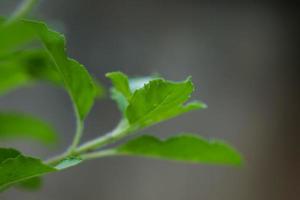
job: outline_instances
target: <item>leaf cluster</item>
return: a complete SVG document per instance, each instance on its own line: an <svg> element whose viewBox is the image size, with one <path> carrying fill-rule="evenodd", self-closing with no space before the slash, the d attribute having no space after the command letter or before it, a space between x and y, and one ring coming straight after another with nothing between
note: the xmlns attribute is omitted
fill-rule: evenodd
<svg viewBox="0 0 300 200"><path fill-rule="evenodd" d="M68 56L66 52L66 42L64 36L48 27L44 22L36 21L14 17L13 19L0 18L0 95L2 96L18 88L30 86L40 82L46 82L54 86L63 88L68 94L73 104L77 127L72 142L65 152L48 160L44 160L25 155L19 151L11 148L0 148L0 190L4 190L12 186L23 187L31 189L39 188L41 181L41 176L50 173L59 171L76 165L87 160L108 156L140 156L196 163L237 165L241 164L241 156L234 148L222 141L216 140L207 140L195 134L187 133L181 133L166 139L161 139L155 136L142 134L117 145L110 145L124 138L131 138L133 134L146 128L194 110L198 110L206 108L205 104L199 101L189 101L195 88L190 77L183 81L179 82L170 81L158 76L139 77L131 78L121 72L106 73L106 77L113 83L110 89L111 99L115 101L122 115L122 117L114 130L82 144L81 140L84 129L84 122L94 103L103 93L103 87L87 70L83 65ZM0 140L19 139L32 139L47 144L51 144L57 141L57 133L53 126L38 117L25 113L0 111Z"/></svg>

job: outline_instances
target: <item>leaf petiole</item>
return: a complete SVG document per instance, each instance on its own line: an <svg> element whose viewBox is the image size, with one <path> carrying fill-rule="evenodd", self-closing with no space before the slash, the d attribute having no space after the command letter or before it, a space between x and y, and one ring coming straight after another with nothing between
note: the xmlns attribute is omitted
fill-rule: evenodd
<svg viewBox="0 0 300 200"><path fill-rule="evenodd" d="M128 122L125 120L121 120L114 130L104 135L94 139L90 141L85 143L78 147L76 152L79 153L90 151L97 149L105 145L110 144L122 138L128 134L129 133Z"/></svg>
<svg viewBox="0 0 300 200"><path fill-rule="evenodd" d="M114 149L106 149L108 150L103 150L95 152L83 154L82 153L81 158L84 160L90 160L104 157L116 155L119 153Z"/></svg>
<svg viewBox="0 0 300 200"><path fill-rule="evenodd" d="M75 106L73 107L75 107L76 115L76 130L75 135L72 142L71 146L69 147L68 152L72 153L73 152L77 149L76 148L80 142L83 132L84 128L84 124L79 117L78 112Z"/></svg>

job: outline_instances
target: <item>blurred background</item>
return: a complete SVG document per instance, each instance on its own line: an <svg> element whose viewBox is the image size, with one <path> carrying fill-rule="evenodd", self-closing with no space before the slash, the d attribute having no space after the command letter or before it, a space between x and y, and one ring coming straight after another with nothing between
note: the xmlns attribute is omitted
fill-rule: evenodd
<svg viewBox="0 0 300 200"><path fill-rule="evenodd" d="M106 72L120 70L132 76L146 75L158 73L171 80L182 80L191 74L197 89L192 98L200 99L208 104L208 109L197 112L193 112L153 127L144 131L162 137L185 131L196 133L209 138L221 138L233 145L244 154L246 165L240 168L204 165L195 165L141 158L125 157L106 158L88 162L65 171L46 176L43 187L40 191L31 193L12 189L0 195L2 200L83 200L154 200L158 199L171 200L252 200L281 199L296 200L300 198L300 111L299 44L299 7L288 4L275 4L253 3L245 1L241 3L217 3L217 1L192 1L188 0L172 1L138 0L134 1L112 0L42 0L34 11L34 16L44 20L66 35L68 42L68 53L86 66L91 73L109 87L110 83L103 77ZM15 142L8 145L15 146L29 154L46 158L62 151L71 140L74 130L74 121L72 108L67 94L60 89L43 84L29 88L17 90L0 99L0 109L17 110L34 114L52 122L60 133L61 141L57 148L46 148L32 142ZM120 117L119 113L114 103L107 98L96 102L87 120L84 140L90 139L112 129ZM19 1L15 0L1 0L0 11L2 16L11 13Z"/></svg>

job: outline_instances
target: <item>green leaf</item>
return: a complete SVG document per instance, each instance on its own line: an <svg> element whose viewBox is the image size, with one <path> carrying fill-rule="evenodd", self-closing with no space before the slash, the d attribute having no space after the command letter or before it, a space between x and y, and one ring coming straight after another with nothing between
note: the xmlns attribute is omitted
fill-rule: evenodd
<svg viewBox="0 0 300 200"><path fill-rule="evenodd" d="M110 78L114 86L115 90L116 90L122 94L123 94L126 99L128 100L130 99L132 95L129 85L128 78L124 73L120 72L111 72L106 74L106 77Z"/></svg>
<svg viewBox="0 0 300 200"><path fill-rule="evenodd" d="M124 95L120 92L114 88L111 88L110 91L111 95L111 99L115 101L116 101L118 107L122 114L124 114L125 111L128 105L128 101Z"/></svg>
<svg viewBox="0 0 300 200"><path fill-rule="evenodd" d="M45 50L35 49L31 50L22 51L15 53L9 55L3 58L0 58L0 95L16 88L23 86L29 86L38 81L44 81L52 84L55 86L64 86L62 78L56 68L54 64ZM104 93L104 89L97 79L93 78L93 82L96 90L96 94L98 98L102 97Z"/></svg>
<svg viewBox="0 0 300 200"><path fill-rule="evenodd" d="M35 37L35 34L30 27L29 27L21 21L16 21L13 23L9 24L9 25L5 23L7 21L3 18L0 18L0 57L16 51L20 50L24 48L28 42L32 41Z"/></svg>
<svg viewBox="0 0 300 200"><path fill-rule="evenodd" d="M42 177L32 177L34 178L27 179L16 184L16 187L27 190L34 191L40 189L42 185L43 181ZM62 170L75 166L81 163L82 161L83 160L77 157L68 157L70 158L66 158L59 162L54 168L59 171Z"/></svg>
<svg viewBox="0 0 300 200"><path fill-rule="evenodd" d="M23 22L35 32L44 45L48 52L54 64L61 76L72 100L76 109L76 113L81 121L84 119L90 110L93 104L94 100L97 95L97 89L91 77L85 67L76 61L68 57L66 53L65 46L65 40L64 36L55 31L51 30L43 23L34 21L24 20Z"/></svg>
<svg viewBox="0 0 300 200"><path fill-rule="evenodd" d="M57 141L57 134L55 130L47 123L39 119L32 116L18 113L6 113L0 112L0 136L1 140L6 139L21 139L28 138L40 141L46 144L48 144L53 143Z"/></svg>
<svg viewBox="0 0 300 200"><path fill-rule="evenodd" d="M64 83L66 89L67 89L76 109L76 113L82 122L92 107L95 98L99 93L99 89L83 65L80 64L76 61L67 57L64 37L60 34L49 29L44 23L27 20L21 20L23 21L18 21L8 26L2 24L0 27L0 43L2 44L0 50L0 57L16 51L21 46L35 39L39 39L44 45L53 64ZM14 80L20 82L21 78L17 78ZM22 36L23 32L23 28L25 31L24 36Z"/></svg>
<svg viewBox="0 0 300 200"><path fill-rule="evenodd" d="M9 148L0 148L0 164L4 161L9 158L13 158L19 156L20 154L17 150Z"/></svg>
<svg viewBox="0 0 300 200"><path fill-rule="evenodd" d="M35 81L42 80L47 81L56 85L62 86L63 82L57 71L53 66L53 64L49 58L46 52L41 50L27 50L29 51L24 51L12 54L4 59L0 59L0 94L5 93L18 87L32 85Z"/></svg>
<svg viewBox="0 0 300 200"><path fill-rule="evenodd" d="M24 189L28 190L33 191L37 190L41 188L42 184L43 181L41 177L35 177L33 178L27 179L17 184L16 187L23 189Z"/></svg>
<svg viewBox="0 0 300 200"><path fill-rule="evenodd" d="M123 113L121 114L125 114L125 111L128 105L128 102L132 96L132 95L135 91L136 90L141 88L150 81L158 78L158 76L154 76L138 77L128 79L127 75L121 72L111 72L106 74L106 77L110 78L112 82L114 87L110 88L111 98L117 103L119 110Z"/></svg>
<svg viewBox="0 0 300 200"><path fill-rule="evenodd" d="M63 36L58 33L48 29L45 24L26 20L18 20L13 23L7 24L5 18L0 18L0 63L8 57L11 57L14 62L10 63L15 67L8 73L0 64L0 74L5 78L5 72L10 74L3 82L0 78L0 93L1 95L1 90L13 88L27 84L31 81L30 77L28 73L22 74L24 62L17 62L13 59L18 59L16 56L16 52L22 52L30 44L37 39L40 39L45 45L49 53L47 56L47 63L51 62L51 66L52 70L47 66L40 66L41 63L33 63L40 65L29 68L42 76L35 77L49 80L49 75L52 82L57 83L57 77L59 77L60 86L64 79L64 82L76 106L76 108L81 119L85 117L89 110L93 102L90 96L96 95L95 96L100 97L103 93L103 89L99 83L95 80L91 80L91 78L82 65L71 59L67 58L65 51L65 42ZM79 76L82 78L77 81L85 88L81 90L75 82ZM54 80L52 72L57 70ZM8 62L6 60L5 67L10 67ZM15 65L19 65L17 69ZM48 68L45 70L42 68Z"/></svg>
<svg viewBox="0 0 300 200"><path fill-rule="evenodd" d="M161 77L157 75L150 75L152 76L136 77L132 78L132 76L129 80L129 83L130 89L132 92L136 91L138 89L143 88L145 84L147 84L151 81L157 79L158 79Z"/></svg>
<svg viewBox="0 0 300 200"><path fill-rule="evenodd" d="M135 91L131 99L129 100L129 104L126 110L126 116L132 129L138 129L172 118L189 111L197 109L205 108L207 106L203 103L199 102L194 102L183 105L189 98L194 89L194 87L190 79L182 82L174 82L168 81L161 79L157 79L151 81L143 86L145 87L139 89Z"/></svg>
<svg viewBox="0 0 300 200"><path fill-rule="evenodd" d="M115 92L119 92L121 94L128 100L132 97L132 93L141 88L146 84L152 80L159 78L157 75L142 77L137 77L131 78L129 79L127 75L121 72L117 71L118 72L111 72L106 74L106 77L110 79L111 79L112 82L114 87L112 88L113 90L113 95Z"/></svg>
<svg viewBox="0 0 300 200"><path fill-rule="evenodd" d="M106 91L104 87L102 85L97 79L93 77L93 80L92 80L95 87L95 91L96 97L97 99L101 99L101 98L105 97L106 93Z"/></svg>
<svg viewBox="0 0 300 200"><path fill-rule="evenodd" d="M73 157L69 157L64 159L58 163L55 167L55 169L60 170L66 169L67 168L72 167L76 165L77 165L82 162L82 159L78 157L72 156Z"/></svg>
<svg viewBox="0 0 300 200"><path fill-rule="evenodd" d="M43 164L41 160L35 158L29 157L23 155L19 152L15 150L11 149L0 148L0 153L2 160L0 163L0 190L3 190L16 183L24 181L28 179L40 176L47 173L56 171L56 169L45 164Z"/></svg>
<svg viewBox="0 0 300 200"><path fill-rule="evenodd" d="M118 107L120 111L124 114L126 107L127 109L128 104L128 100L131 98L132 94L129 83L127 75L121 72L109 72L111 73L107 73L106 76L107 78L111 79L112 82L114 87L110 88L111 98L117 102Z"/></svg>
<svg viewBox="0 0 300 200"><path fill-rule="evenodd" d="M128 142L117 149L117 152L124 155L131 155L151 157L155 158L166 159L189 162L196 163L219 164L240 165L242 161L240 154L234 149L227 144L221 141L215 140L208 141L198 136L189 134L184 134L172 137L171 137L163 141L153 136L147 135L141 136Z"/></svg>
<svg viewBox="0 0 300 200"><path fill-rule="evenodd" d="M120 72L113 72L105 75L112 80L114 86L111 90L111 98L117 102L119 108L129 123L129 130L132 131L146 127L177 116L186 112L197 109L206 108L206 104L196 101L183 105L190 97L194 89L194 87L189 77L186 81L180 82L175 82L167 81L157 76L141 77L130 79L124 74Z"/></svg>

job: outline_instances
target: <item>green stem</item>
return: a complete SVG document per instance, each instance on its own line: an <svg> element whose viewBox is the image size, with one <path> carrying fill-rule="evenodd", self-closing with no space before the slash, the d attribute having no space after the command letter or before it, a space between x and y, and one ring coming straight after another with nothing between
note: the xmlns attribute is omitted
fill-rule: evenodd
<svg viewBox="0 0 300 200"><path fill-rule="evenodd" d="M114 130L108 133L103 136L99 137L85 143L80 146L77 146L77 142L72 144L68 150L64 153L55 157L51 158L45 162L50 165L55 165L65 158L72 156L79 156L83 159L88 159L99 158L99 157L115 155L116 151L112 149L103 150L96 152L88 153L106 145L113 143L127 135L130 130L129 129L126 121L122 120ZM81 133L80 136L76 136L80 139ZM73 141L77 141L77 138L76 140Z"/></svg>
<svg viewBox="0 0 300 200"><path fill-rule="evenodd" d="M8 23L11 23L21 18L26 16L32 9L37 1L38 0L24 0L18 7L14 12L10 18L9 17Z"/></svg>
<svg viewBox="0 0 300 200"><path fill-rule="evenodd" d="M104 157L116 155L119 153L114 149L106 149L108 150L104 150L96 152L94 152L80 155L82 156L80 157L84 160L88 160Z"/></svg>
<svg viewBox="0 0 300 200"><path fill-rule="evenodd" d="M66 152L51 158L45 161L46 164L54 166L56 165L62 160L70 156L71 155L68 150L67 152L66 150Z"/></svg>
<svg viewBox="0 0 300 200"><path fill-rule="evenodd" d="M128 127L127 126L127 122L123 120L122 120L115 129L108 133L103 136L102 136L90 141L83 144L77 148L76 153L80 154L81 153L91 151L99 148L105 145L113 143L117 140L118 140L124 137L129 131Z"/></svg>
<svg viewBox="0 0 300 200"><path fill-rule="evenodd" d="M72 142L71 146L70 146L68 151L71 153L75 151L77 146L79 145L83 132L84 126L84 124L79 117L79 115L77 109L75 109L76 113L76 130L75 135Z"/></svg>

